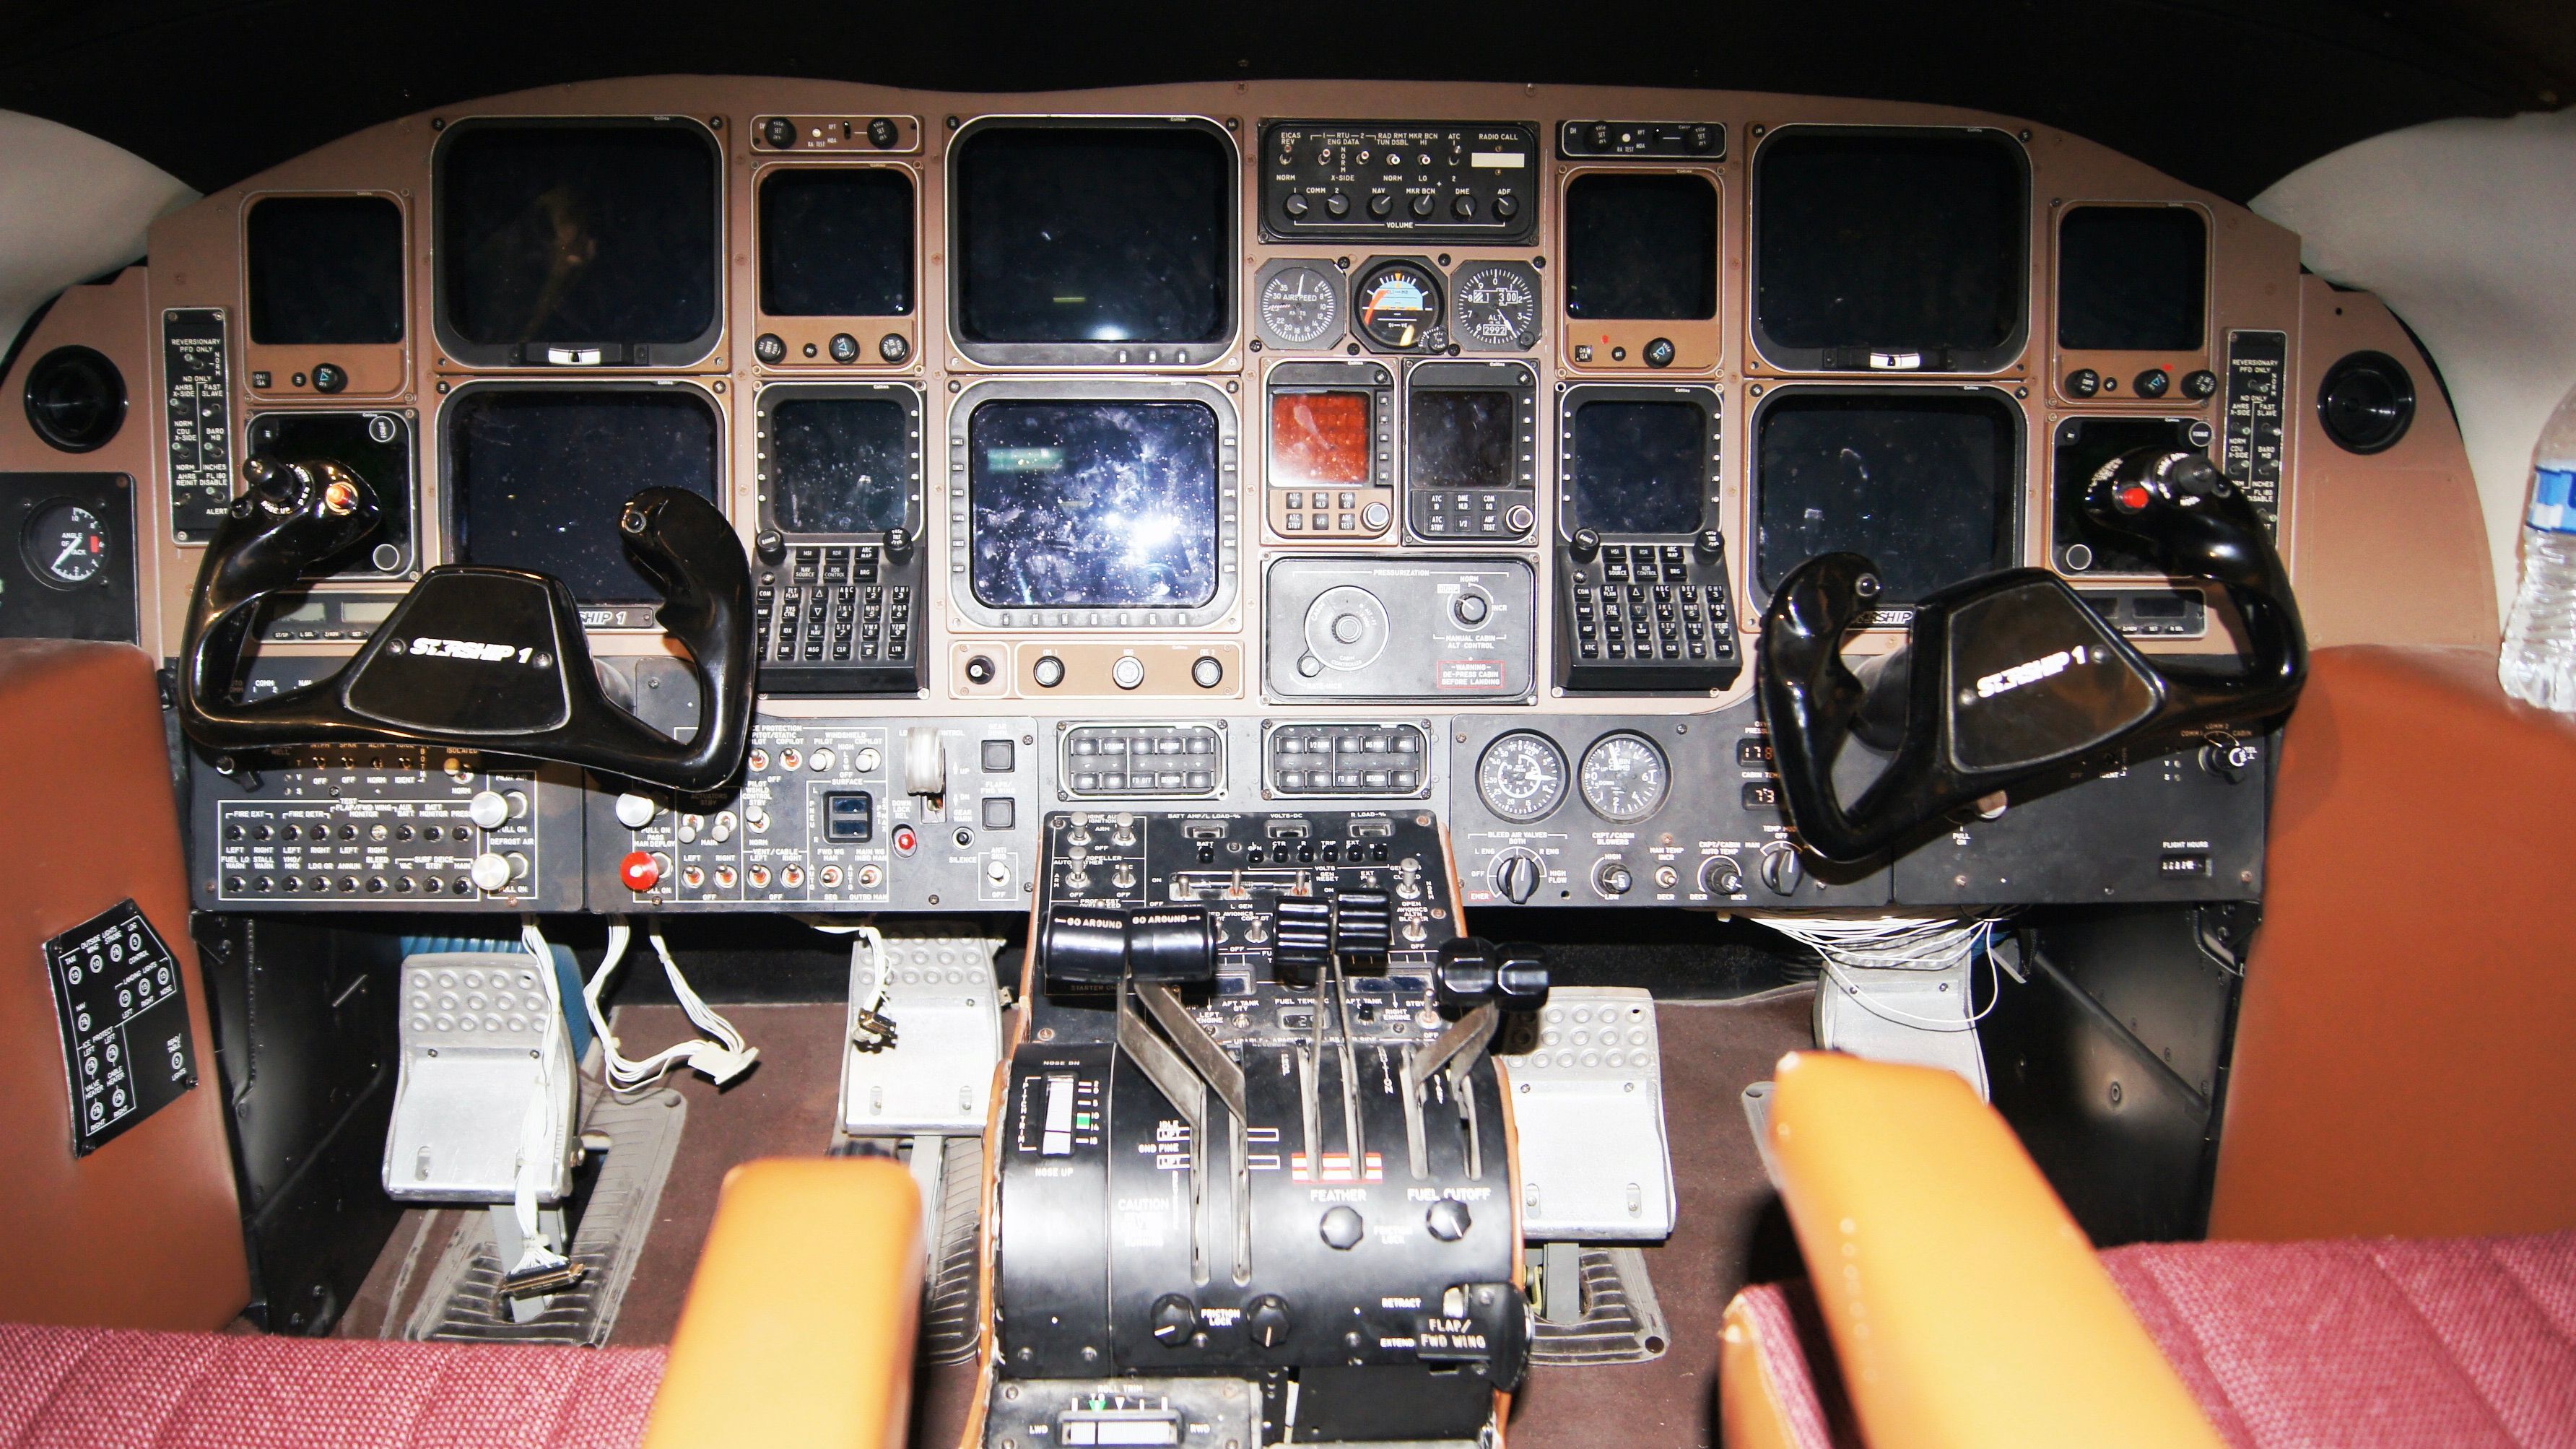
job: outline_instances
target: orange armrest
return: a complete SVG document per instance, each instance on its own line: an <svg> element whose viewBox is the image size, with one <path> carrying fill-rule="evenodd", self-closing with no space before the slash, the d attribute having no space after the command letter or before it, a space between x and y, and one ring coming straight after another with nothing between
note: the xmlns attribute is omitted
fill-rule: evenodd
<svg viewBox="0 0 2576 1449"><path fill-rule="evenodd" d="M2086 1239L2006 1125L1961 1079L1947 1072L1822 1053L1792 1053L1778 1065L1770 1125L1774 1169L1856 1417L1871 1449L1969 1445L2219 1446L2222 1442L2100 1264Z"/></svg>
<svg viewBox="0 0 2576 1449"><path fill-rule="evenodd" d="M731 1445L801 1445L827 1449L891 1449L904 1443L924 1259L919 1192L906 1169L888 1159L761 1159L729 1172L674 1338L645 1438L646 1449L711 1449Z"/></svg>

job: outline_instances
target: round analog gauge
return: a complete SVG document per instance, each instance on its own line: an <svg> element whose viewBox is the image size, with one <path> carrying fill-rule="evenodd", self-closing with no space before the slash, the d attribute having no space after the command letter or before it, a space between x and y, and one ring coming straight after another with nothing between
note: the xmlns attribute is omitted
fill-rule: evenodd
<svg viewBox="0 0 2576 1449"><path fill-rule="evenodd" d="M57 500L39 509L29 521L22 538L22 553L29 567L41 578L66 587L77 587L95 580L104 565L108 541L98 519L90 510L67 500Z"/></svg>
<svg viewBox="0 0 2576 1449"><path fill-rule="evenodd" d="M1341 304L1338 289L1330 278L1314 268L1298 266L1281 269L1263 282L1258 302L1261 327L1280 345L1309 346L1338 332Z"/></svg>
<svg viewBox="0 0 2576 1449"><path fill-rule="evenodd" d="M1487 747L1478 764L1476 779L1480 799L1489 811L1506 822L1525 823L1547 816L1563 801L1567 791L1567 765L1564 755L1548 737L1525 730L1500 736Z"/></svg>
<svg viewBox="0 0 2576 1449"><path fill-rule="evenodd" d="M1603 736L1584 754L1579 773L1580 788L1587 804L1604 819L1619 824L1634 823L1652 816L1665 801L1670 782L1669 766L1661 750L1644 736L1627 731Z"/></svg>
<svg viewBox="0 0 2576 1449"><path fill-rule="evenodd" d="M1404 351L1427 350L1445 345L1445 334L1440 330L1441 290L1437 276L1427 267L1411 261L1397 260L1380 264L1364 274L1356 289L1354 306L1360 331L1381 348Z"/></svg>
<svg viewBox="0 0 2576 1449"><path fill-rule="evenodd" d="M1536 344L1539 328L1539 302L1535 275L1526 268L1509 264L1484 264L1463 270L1452 288L1453 332L1466 346L1495 350L1526 349Z"/></svg>

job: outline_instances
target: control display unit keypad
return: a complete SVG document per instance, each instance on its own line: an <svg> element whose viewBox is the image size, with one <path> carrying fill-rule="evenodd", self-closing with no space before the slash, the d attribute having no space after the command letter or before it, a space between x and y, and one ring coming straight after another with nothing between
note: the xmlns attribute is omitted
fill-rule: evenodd
<svg viewBox="0 0 2576 1449"><path fill-rule="evenodd" d="M859 688L852 675L900 676L904 689L913 687L917 642L914 586L887 582L882 549L868 544L794 547L785 568L763 568L756 577L754 628L763 664L829 666L843 688ZM763 669L763 687L777 690L776 670Z"/></svg>
<svg viewBox="0 0 2576 1449"><path fill-rule="evenodd" d="M1669 670L1674 674L1719 673L1730 681L1740 668L1722 556L1708 560L1697 547L1677 544L1605 544L1591 564L1577 564L1566 586L1575 679L1607 675L1634 684L1643 672Z"/></svg>

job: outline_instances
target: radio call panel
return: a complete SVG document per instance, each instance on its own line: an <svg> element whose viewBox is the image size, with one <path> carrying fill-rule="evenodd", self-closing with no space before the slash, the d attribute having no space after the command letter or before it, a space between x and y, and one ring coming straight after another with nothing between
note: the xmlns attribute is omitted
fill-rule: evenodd
<svg viewBox="0 0 2576 1449"><path fill-rule="evenodd" d="M922 518L922 425L919 393L898 384L777 385L761 392L757 409L761 527L755 538L755 633L761 665L760 688L767 693L914 693L919 689L920 605L925 572L918 544Z"/></svg>
<svg viewBox="0 0 2576 1449"><path fill-rule="evenodd" d="M1273 239L1403 236L1426 241L1515 244L1527 242L1536 232L1539 141L1534 127L1518 123L1380 123L1333 121L1273 121L1264 127L1262 147L1262 228Z"/></svg>
<svg viewBox="0 0 2576 1449"><path fill-rule="evenodd" d="M1521 363L1425 361L1407 372L1406 475L1407 532L1413 539L1437 544L1526 542L1537 524L1535 373Z"/></svg>
<svg viewBox="0 0 2576 1449"><path fill-rule="evenodd" d="M1533 568L1523 559L1373 559L1285 558L1273 562L1267 576L1265 627L1268 693L1283 700L1458 701L1518 701L1532 695L1535 654L1535 581Z"/></svg>
<svg viewBox="0 0 2576 1449"><path fill-rule="evenodd" d="M1702 387L1586 385L1570 389L1565 397L1560 445L1560 548L1555 625L1559 680L1568 690L1715 690L1731 684L1741 672L1722 534L1719 487L1720 412L1718 394Z"/></svg>
<svg viewBox="0 0 2576 1449"><path fill-rule="evenodd" d="M1310 541L1381 537L1393 526L1395 500L1393 375L1386 364L1375 362L1291 362L1273 367L1268 379L1267 488L1265 512L1273 534Z"/></svg>

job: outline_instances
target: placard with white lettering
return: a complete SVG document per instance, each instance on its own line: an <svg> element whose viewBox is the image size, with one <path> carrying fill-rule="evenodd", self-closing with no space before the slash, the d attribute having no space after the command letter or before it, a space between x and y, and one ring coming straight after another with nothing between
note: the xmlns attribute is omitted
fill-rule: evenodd
<svg viewBox="0 0 2576 1449"><path fill-rule="evenodd" d="M61 1026L77 1156L86 1156L196 1086L196 1073L180 967L133 900L129 900L45 943L44 950Z"/></svg>

